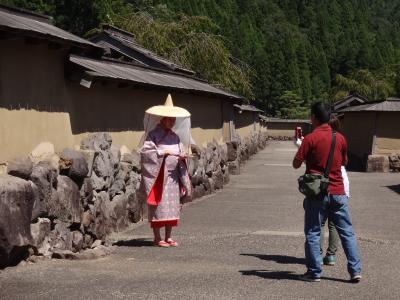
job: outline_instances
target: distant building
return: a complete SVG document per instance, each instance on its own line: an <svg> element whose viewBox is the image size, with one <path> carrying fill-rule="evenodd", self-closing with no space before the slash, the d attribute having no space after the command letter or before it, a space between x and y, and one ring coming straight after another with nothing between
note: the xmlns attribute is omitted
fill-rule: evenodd
<svg viewBox="0 0 400 300"><path fill-rule="evenodd" d="M267 128L268 136L272 138L285 139L294 138L295 130L296 127L302 127L303 136L311 132L311 124L310 120L298 119L287 119L275 118L263 117L263 122Z"/></svg>
<svg viewBox="0 0 400 300"><path fill-rule="evenodd" d="M249 136L253 132L261 131L262 130L266 130L266 127L261 127L260 122L260 114L264 112L252 105L248 105L244 104L240 105L238 104L234 104L234 119L233 117L235 131L239 136L244 137Z"/></svg>
<svg viewBox="0 0 400 300"><path fill-rule="evenodd" d="M334 103L332 108L334 112L336 112L342 109L349 107L363 104L370 101L368 99L362 96L355 92L350 92L350 94L339 101L335 103Z"/></svg>
<svg viewBox="0 0 400 300"><path fill-rule="evenodd" d="M393 154L400 154L400 99L394 98L389 98L385 100L370 102L359 105L347 107L338 110L337 112L344 115L342 120L343 132L348 142L348 148L351 167L366 169L367 162L370 155L382 155L387 156Z"/></svg>

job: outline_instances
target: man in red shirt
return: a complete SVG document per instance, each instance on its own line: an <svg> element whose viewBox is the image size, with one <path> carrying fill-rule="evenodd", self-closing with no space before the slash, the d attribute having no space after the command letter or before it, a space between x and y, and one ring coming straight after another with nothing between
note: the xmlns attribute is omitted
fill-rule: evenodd
<svg viewBox="0 0 400 300"><path fill-rule="evenodd" d="M305 253L307 272L299 278L308 281L316 282L320 281L322 271L321 264L320 244L321 226L328 218L333 221L340 237L344 251L348 261L348 270L351 282L359 282L361 279L361 264L355 235L352 226L348 205L348 198L345 193L341 171L341 166L347 164L347 144L345 138L340 133L336 133L336 144L334 149L332 163L329 175L329 181L328 194L315 197L306 197L304 204L305 214L305 224L304 228L306 240L305 243ZM305 137L293 161L293 168L298 169L304 161L306 165L306 173L313 174L323 174L326 166L332 141L332 130L328 123L330 119L330 108L326 103L318 102L311 107L311 119L314 131Z"/></svg>

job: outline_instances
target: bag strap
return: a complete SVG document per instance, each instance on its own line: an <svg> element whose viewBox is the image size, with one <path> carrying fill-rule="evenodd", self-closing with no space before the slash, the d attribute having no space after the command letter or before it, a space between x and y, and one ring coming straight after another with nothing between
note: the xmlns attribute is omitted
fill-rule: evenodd
<svg viewBox="0 0 400 300"><path fill-rule="evenodd" d="M324 175L325 178L329 178L329 175L333 158L334 151L336 143L336 131L332 130L332 141L328 158L325 170Z"/></svg>

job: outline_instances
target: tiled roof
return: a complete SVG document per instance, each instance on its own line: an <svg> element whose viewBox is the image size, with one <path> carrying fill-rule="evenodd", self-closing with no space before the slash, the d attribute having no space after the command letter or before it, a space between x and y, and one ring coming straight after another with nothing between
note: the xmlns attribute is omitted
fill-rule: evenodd
<svg viewBox="0 0 400 300"><path fill-rule="evenodd" d="M91 40L102 46L107 48L111 48L116 51L130 58L135 61L139 60L133 53L138 54L146 59L154 62L158 65L173 71L180 72L191 75L195 75L194 71L187 69L171 61L160 56L139 44L135 41L134 36L130 33L113 26L109 25L103 25L103 32L93 37ZM128 48L131 51L127 51L123 49L125 47L117 47L115 42L119 43ZM139 59L140 63L146 63L144 62Z"/></svg>
<svg viewBox="0 0 400 300"><path fill-rule="evenodd" d="M130 82L137 85L148 86L154 86L169 89L174 89L195 92L205 94L209 94L222 96L233 99L242 99L242 97L215 87L203 81L197 80L191 77L152 69L119 62L104 60L98 60L75 55L71 55L70 58L71 62L86 69L88 75L94 78L100 78Z"/></svg>
<svg viewBox="0 0 400 300"><path fill-rule="evenodd" d="M27 36L35 37L62 43L72 44L76 46L84 47L101 48L97 45L59 28L51 24L51 18L20 9L8 7L0 4L0 31L4 31L8 32L17 33Z"/></svg>
<svg viewBox="0 0 400 300"><path fill-rule="evenodd" d="M252 105L244 105L234 104L234 108L235 107L242 111L246 111L259 112L264 112L264 111L259 109L256 107Z"/></svg>
<svg viewBox="0 0 400 300"><path fill-rule="evenodd" d="M376 102L372 102L360 105L348 107L345 108L337 111L340 113L349 112L355 112L376 111L384 111L389 112L400 111L400 99L392 98L388 98L387 100Z"/></svg>

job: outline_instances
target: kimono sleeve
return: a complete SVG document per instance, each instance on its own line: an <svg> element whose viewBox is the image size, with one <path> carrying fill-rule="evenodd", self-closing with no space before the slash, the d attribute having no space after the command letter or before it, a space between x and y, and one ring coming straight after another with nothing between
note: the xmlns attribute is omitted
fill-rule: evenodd
<svg viewBox="0 0 400 300"><path fill-rule="evenodd" d="M165 155L165 150L159 149L156 144L155 138L151 133L147 136L142 148L141 149L141 153L144 157L146 154L146 153L151 154L148 152L154 152L158 155L157 156L161 157Z"/></svg>

